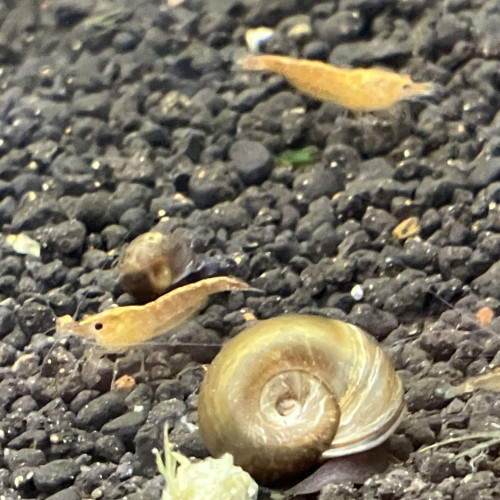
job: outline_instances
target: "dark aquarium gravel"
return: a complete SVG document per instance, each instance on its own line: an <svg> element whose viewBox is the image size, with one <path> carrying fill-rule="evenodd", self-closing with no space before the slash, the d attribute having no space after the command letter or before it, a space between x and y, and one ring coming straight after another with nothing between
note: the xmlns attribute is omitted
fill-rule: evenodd
<svg viewBox="0 0 500 500"><path fill-rule="evenodd" d="M500 498L499 443L478 451L472 449L479 441L456 443L423 453L417 449L454 437L490 432L498 437L500 421L498 392L481 389L453 396L447 389L500 364L500 4L497 0L287 0L42 0L0 0L0 499L160 499L164 483L151 450L163 447L163 425L168 426L171 441L186 455L201 458L209 456L197 427L197 396L205 369L225 340L241 331L249 318L264 319L291 312L337 317L365 328L385 346L405 384L408 412L386 446L398 459L386 472L374 474L359 485L353 480L319 486L316 499L455 500ZM217 273L237 276L265 294L226 293L211 298L208 307L168 337L114 354L79 337L54 338L55 317L70 315L78 318L110 307L135 303L118 283L119 256L129 241L154 227L164 232L182 230L195 252L216 262ZM272 37L260 40L260 51L356 67L382 66L435 84L434 95L375 112L352 112L301 93L274 74L242 71L235 63L247 52L245 38L249 30L264 26L273 29ZM312 146L314 152L307 163L294 163L294 154ZM494 317L485 323L478 311L489 307ZM132 377L131 385L112 386L121 376ZM260 498L270 498L270 489L260 488Z"/></svg>

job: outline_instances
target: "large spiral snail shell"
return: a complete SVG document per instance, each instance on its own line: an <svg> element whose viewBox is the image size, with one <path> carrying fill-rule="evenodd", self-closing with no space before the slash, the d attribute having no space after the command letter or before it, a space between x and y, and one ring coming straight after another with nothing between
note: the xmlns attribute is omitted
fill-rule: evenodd
<svg viewBox="0 0 500 500"><path fill-rule="evenodd" d="M247 471L261 484L306 471L322 459L353 454L373 448L385 440L397 427L405 409L402 383L386 354L363 330L342 321L307 315L286 315L281 317L265 320L239 334L224 347L209 367L199 395L199 426L208 450L216 457L228 452L234 456L235 462Z"/></svg>

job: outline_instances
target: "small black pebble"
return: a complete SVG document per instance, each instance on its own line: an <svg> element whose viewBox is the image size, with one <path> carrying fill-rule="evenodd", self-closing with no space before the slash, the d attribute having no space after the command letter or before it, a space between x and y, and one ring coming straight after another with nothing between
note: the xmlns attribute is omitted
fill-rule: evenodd
<svg viewBox="0 0 500 500"><path fill-rule="evenodd" d="M245 140L239 140L234 142L229 151L229 156L233 163L236 170L246 184L260 184L269 177L273 167L273 160L271 155L267 148L260 143L255 141Z"/></svg>

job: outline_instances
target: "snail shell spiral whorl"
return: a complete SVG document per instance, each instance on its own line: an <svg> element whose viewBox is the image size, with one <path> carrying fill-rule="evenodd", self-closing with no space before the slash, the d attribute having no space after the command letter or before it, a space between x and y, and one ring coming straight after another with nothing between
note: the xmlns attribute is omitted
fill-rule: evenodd
<svg viewBox="0 0 500 500"><path fill-rule="evenodd" d="M347 455L370 449L382 442L394 431L404 411L403 386L386 354L363 330L341 321L306 315L287 315L263 321L239 334L224 347L210 366L200 391L198 412L201 433L210 452L217 457L228 451L234 456L235 462L250 473L258 482L265 483L307 470L323 458Z"/></svg>

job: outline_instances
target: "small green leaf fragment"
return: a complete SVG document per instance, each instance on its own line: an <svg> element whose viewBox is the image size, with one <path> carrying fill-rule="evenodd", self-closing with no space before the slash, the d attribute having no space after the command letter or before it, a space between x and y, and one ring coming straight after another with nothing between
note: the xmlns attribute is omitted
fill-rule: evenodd
<svg viewBox="0 0 500 500"><path fill-rule="evenodd" d="M291 168L298 168L303 167L309 165L313 163L317 160L318 154L318 149L314 146L309 146L299 149L289 149L284 151L279 155L275 158L275 162L276 166L283 166Z"/></svg>

